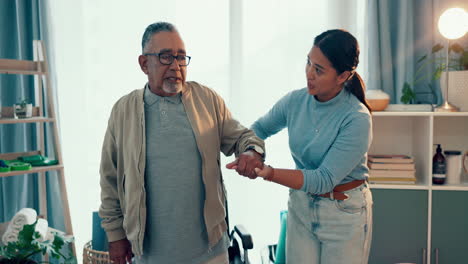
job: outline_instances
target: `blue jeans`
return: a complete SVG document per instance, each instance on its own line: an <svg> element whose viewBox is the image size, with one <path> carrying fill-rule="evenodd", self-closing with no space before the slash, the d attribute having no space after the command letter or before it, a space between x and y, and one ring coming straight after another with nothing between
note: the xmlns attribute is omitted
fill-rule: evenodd
<svg viewBox="0 0 468 264"><path fill-rule="evenodd" d="M286 263L291 264L364 264L368 263L369 253L372 231L372 195L366 183L346 192L349 199L342 201L312 195L296 190L291 190L288 205L288 215L286 249Z"/></svg>

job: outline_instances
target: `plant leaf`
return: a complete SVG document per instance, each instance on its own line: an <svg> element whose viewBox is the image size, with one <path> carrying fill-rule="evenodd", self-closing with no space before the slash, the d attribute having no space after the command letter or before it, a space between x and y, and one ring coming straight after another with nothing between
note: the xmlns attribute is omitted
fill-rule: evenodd
<svg viewBox="0 0 468 264"><path fill-rule="evenodd" d="M35 228L37 221L36 222L30 225L24 225L22 230L19 232L18 237L18 242L22 245L30 245L34 238L33 237L35 230Z"/></svg>
<svg viewBox="0 0 468 264"><path fill-rule="evenodd" d="M62 237L57 235L58 234L55 234L54 239L52 243L53 244L53 248L57 251L59 251L65 243L63 238Z"/></svg>
<svg viewBox="0 0 468 264"><path fill-rule="evenodd" d="M432 51L430 52L435 53L443 49L443 46L442 45L438 43L439 44L437 44L432 47Z"/></svg>
<svg viewBox="0 0 468 264"><path fill-rule="evenodd" d="M406 104L410 103L411 101L415 99L415 94L413 90L411 88L410 84L407 82L405 82L402 89L402 95L400 99L400 101Z"/></svg>
<svg viewBox="0 0 468 264"><path fill-rule="evenodd" d="M452 43L454 44L450 45L449 52L454 51L452 52L459 53L463 53L464 51L464 50L461 45L457 43Z"/></svg>
<svg viewBox="0 0 468 264"><path fill-rule="evenodd" d="M442 69L443 66L439 66L435 71L433 75L433 80L437 80L440 79L441 75L443 71L443 67Z"/></svg>
<svg viewBox="0 0 468 264"><path fill-rule="evenodd" d="M427 55L426 55L422 56L422 57L418 59L417 63L421 63L423 61L427 58Z"/></svg>
<svg viewBox="0 0 468 264"><path fill-rule="evenodd" d="M465 70L468 70L468 50L464 52L463 53L461 60L461 64L462 66Z"/></svg>
<svg viewBox="0 0 468 264"><path fill-rule="evenodd" d="M73 260L73 256L72 252L68 258L60 253L60 249L67 243L71 242L74 240L72 236L68 236L61 232L54 232L54 241L45 241L43 242L39 241L40 235L35 229L36 222L31 225L24 225L22 230L18 233L18 241L14 242L10 242L4 246L0 246L0 256L9 260L26 260L37 254L41 254L43 255L48 254L52 258L68 260ZM76 263L76 258L74 262L66 262L69 263Z"/></svg>

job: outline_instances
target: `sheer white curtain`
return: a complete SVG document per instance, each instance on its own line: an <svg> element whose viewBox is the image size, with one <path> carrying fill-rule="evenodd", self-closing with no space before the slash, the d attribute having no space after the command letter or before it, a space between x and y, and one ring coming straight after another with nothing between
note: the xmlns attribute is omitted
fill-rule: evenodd
<svg viewBox="0 0 468 264"><path fill-rule="evenodd" d="M210 86L223 96L235 117L247 126L261 116L282 96L292 89L297 89L305 86L304 65L314 37L323 31L332 27L347 28L353 33L360 30L355 18L362 1L350 1L343 11L337 0L332 1L230 0L117 1L105 0L97 1L86 0L70 2L54 1L51 5L54 26L57 67L57 81L62 127L63 151L73 224L79 253L85 242L91 239L91 212L97 210L99 205L99 165L101 145L111 108L117 99L135 89L143 87L146 77L139 68L137 58L141 51L141 37L146 26L154 21L168 21L174 23L181 33L192 61L188 69L188 78ZM279 231L279 211L287 208L287 189L259 180L251 181L223 168L229 198L231 225L242 223L253 235L255 247L251 257L254 263L260 263L259 250L272 243L276 243ZM286 132L267 140L267 159L273 166L294 168L289 152ZM222 167L234 158L223 158ZM350 18L344 21L338 18Z"/></svg>
<svg viewBox="0 0 468 264"><path fill-rule="evenodd" d="M148 0L128 1L101 0L103 1L84 0L82 1L52 1L51 6L55 41L57 69L57 81L62 129L63 152L72 219L79 262L81 264L81 253L84 243L92 239L92 211L98 210L100 190L99 185L99 165L102 142L111 108L117 99L135 89L142 88L146 81L146 76L140 70L137 59L141 51L141 38L147 25L157 21L170 21L178 27L185 42L188 53L193 58L188 70L188 80L195 80L214 88L223 96L227 95L228 87L229 46L228 42L229 26L228 1L209 0L195 1L154 1Z"/></svg>

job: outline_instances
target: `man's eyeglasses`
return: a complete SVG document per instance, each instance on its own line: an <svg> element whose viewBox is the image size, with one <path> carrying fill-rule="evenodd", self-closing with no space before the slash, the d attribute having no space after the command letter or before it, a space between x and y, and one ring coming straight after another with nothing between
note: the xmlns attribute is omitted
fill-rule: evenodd
<svg viewBox="0 0 468 264"><path fill-rule="evenodd" d="M182 55L174 55L166 53L144 53L145 56L150 55L157 56L161 64L166 65L170 65L173 63L174 59L176 59L179 66L185 66L189 65L191 57L190 56Z"/></svg>

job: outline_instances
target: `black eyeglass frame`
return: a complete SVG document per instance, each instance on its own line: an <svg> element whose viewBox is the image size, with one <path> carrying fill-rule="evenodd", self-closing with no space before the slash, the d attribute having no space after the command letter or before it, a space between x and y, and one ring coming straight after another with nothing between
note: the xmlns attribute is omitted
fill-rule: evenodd
<svg viewBox="0 0 468 264"><path fill-rule="evenodd" d="M157 56L160 63L164 65L170 65L172 64L174 60L176 60L179 66L188 66L191 60L191 56L183 55L174 55L162 52L160 53L145 53L142 55L149 56L147 55ZM161 61L161 55L163 55L170 56L171 58L169 63L165 63ZM179 57L184 57L186 61L186 64L181 64L179 60L176 59Z"/></svg>

